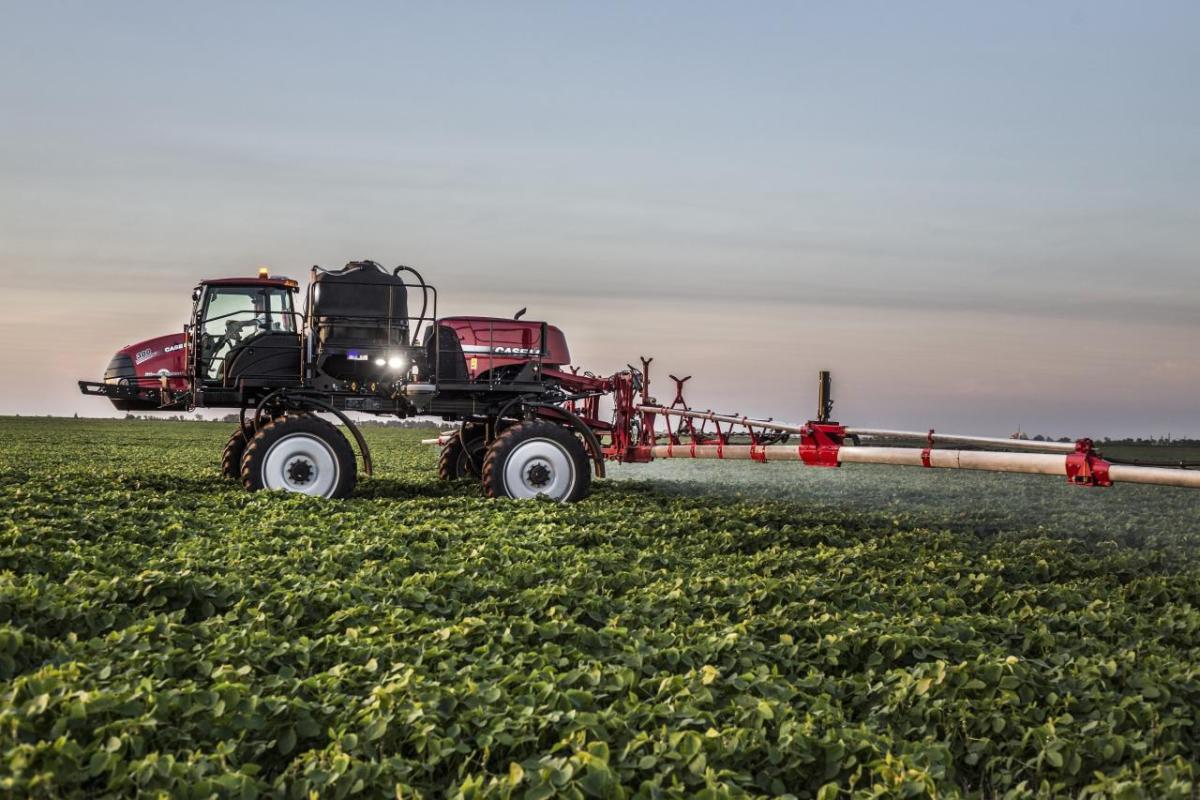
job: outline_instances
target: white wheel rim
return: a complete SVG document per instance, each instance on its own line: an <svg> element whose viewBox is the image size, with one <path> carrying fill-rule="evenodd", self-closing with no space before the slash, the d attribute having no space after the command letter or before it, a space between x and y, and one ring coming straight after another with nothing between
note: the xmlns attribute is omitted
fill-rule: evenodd
<svg viewBox="0 0 1200 800"><path fill-rule="evenodd" d="M283 437L270 446L264 458L262 469L262 483L265 488L325 497L331 497L337 486L340 472L338 461L330 445L318 436L306 433L295 433Z"/></svg>
<svg viewBox="0 0 1200 800"><path fill-rule="evenodd" d="M508 496L517 499L530 499L543 495L556 500L566 500L575 484L575 464L563 445L548 439L531 439L517 445L511 452L504 465L504 484Z"/></svg>

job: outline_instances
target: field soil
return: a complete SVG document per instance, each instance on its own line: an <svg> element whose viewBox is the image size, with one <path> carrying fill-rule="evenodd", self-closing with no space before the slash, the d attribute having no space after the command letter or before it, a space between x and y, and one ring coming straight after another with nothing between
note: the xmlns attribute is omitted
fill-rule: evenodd
<svg viewBox="0 0 1200 800"><path fill-rule="evenodd" d="M1200 492L1131 486L1089 491L1048 478L874 468L810 469L791 464L669 463L616 467L580 505L486 500L473 482L439 483L422 432L368 428L377 471L345 502L245 491L220 477L218 461L231 426L213 423L2 418L0 430L0 795L48 797L617 797L621 796L968 797L1194 797L1200 761Z"/></svg>

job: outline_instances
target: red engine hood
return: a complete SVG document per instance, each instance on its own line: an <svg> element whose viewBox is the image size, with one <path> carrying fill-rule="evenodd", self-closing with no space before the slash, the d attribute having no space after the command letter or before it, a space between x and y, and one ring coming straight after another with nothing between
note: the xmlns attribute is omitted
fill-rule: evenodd
<svg viewBox="0 0 1200 800"><path fill-rule="evenodd" d="M115 354L112 362L121 362L121 366L125 367L125 375L111 376L106 372L105 380L109 381L110 377L135 377L141 378L165 376L182 378L186 368L186 350L184 333L178 332L153 338L124 347ZM110 370L119 365L110 363ZM127 372L132 368L132 376Z"/></svg>
<svg viewBox="0 0 1200 800"><path fill-rule="evenodd" d="M190 387L186 375L187 353L185 337L182 331L157 337L123 347L114 354L104 373L104 384L121 384L142 389L162 387L165 378L166 388L176 391L185 391ZM140 397L110 397L111 402L118 410L157 410L160 404ZM85 395L96 393L84 390ZM79 384L84 389L84 381Z"/></svg>

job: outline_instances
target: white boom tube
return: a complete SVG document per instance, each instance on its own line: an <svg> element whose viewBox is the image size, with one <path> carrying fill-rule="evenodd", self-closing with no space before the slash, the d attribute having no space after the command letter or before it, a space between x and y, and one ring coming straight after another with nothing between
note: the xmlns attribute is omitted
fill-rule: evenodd
<svg viewBox="0 0 1200 800"><path fill-rule="evenodd" d="M1066 457L1054 454L980 451L945 450L933 449L928 452L929 466L933 468L962 469L1066 476ZM844 447L838 450L839 463L859 463L923 467L924 450L916 448L864 447Z"/></svg>
<svg viewBox="0 0 1200 800"><path fill-rule="evenodd" d="M659 406L640 405L637 410L661 415L719 422L750 427L796 433L808 432L807 426L751 418L679 409L672 409ZM948 434L940 434L935 432L931 435L933 443L978 444L1014 449L1068 453L1076 451L1076 443L1053 442ZM929 441L931 434L927 431L923 432L860 428L846 428L845 435L878 438L913 439Z"/></svg>
<svg viewBox="0 0 1200 800"><path fill-rule="evenodd" d="M929 467L1047 475L1067 477L1067 460L1065 455L1040 453L946 450L932 449L928 453ZM656 445L652 450L654 458L680 458L777 461L802 461L799 447L789 445L771 445L753 448L747 445ZM1200 471L1112 464L1109 468L1109 477L1113 481L1193 488L1200 488ZM843 446L838 451L839 464L853 463L924 467L925 450L918 448Z"/></svg>
<svg viewBox="0 0 1200 800"><path fill-rule="evenodd" d="M1124 482L1173 486L1189 488L1200 488L1200 470L1188 470L1184 469L1112 464L1109 468L1109 476L1115 482Z"/></svg>
<svg viewBox="0 0 1200 800"><path fill-rule="evenodd" d="M1055 442L948 434L944 434L933 432L932 439L933 443L946 443L990 445L1012 449L1025 449L1068 453L1076 450L1075 442ZM929 440L931 436L929 432L918 432L860 428L846 428L846 435L876 438L888 438Z"/></svg>

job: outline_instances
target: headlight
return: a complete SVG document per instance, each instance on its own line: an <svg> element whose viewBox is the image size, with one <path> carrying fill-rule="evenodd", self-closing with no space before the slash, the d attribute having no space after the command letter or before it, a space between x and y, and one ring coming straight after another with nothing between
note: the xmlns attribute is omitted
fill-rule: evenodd
<svg viewBox="0 0 1200 800"><path fill-rule="evenodd" d="M380 367L385 366L386 362L384 358L376 358L374 361L375 365Z"/></svg>
<svg viewBox="0 0 1200 800"><path fill-rule="evenodd" d="M404 358L397 355L393 355L388 359L387 364L391 369L396 370L400 369L404 366L405 362Z"/></svg>

